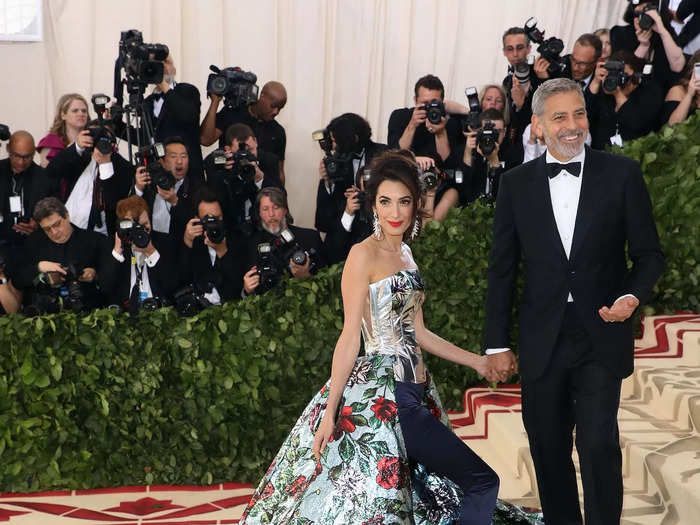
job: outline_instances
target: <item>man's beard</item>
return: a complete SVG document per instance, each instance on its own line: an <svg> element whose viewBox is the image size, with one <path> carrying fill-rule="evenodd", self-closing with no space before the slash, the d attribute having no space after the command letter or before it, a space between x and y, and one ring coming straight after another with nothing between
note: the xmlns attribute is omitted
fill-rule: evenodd
<svg viewBox="0 0 700 525"><path fill-rule="evenodd" d="M564 157L571 158L580 154L583 149L587 135L587 131L582 129L572 130L567 129L560 131L557 135L556 139L554 139L547 133L546 129L543 129L546 144L549 149ZM575 135L579 138L574 142L569 142L563 141L563 138L567 136L573 136Z"/></svg>
<svg viewBox="0 0 700 525"><path fill-rule="evenodd" d="M268 224L263 221L261 221L261 225L263 229L264 230L273 235L279 235L280 232L286 228L286 221L287 220L283 219L282 220L275 229L268 226Z"/></svg>

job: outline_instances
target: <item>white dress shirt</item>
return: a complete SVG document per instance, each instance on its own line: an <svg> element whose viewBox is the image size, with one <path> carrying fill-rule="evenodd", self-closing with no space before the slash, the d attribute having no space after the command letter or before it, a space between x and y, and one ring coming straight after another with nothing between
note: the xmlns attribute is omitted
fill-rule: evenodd
<svg viewBox="0 0 700 525"><path fill-rule="evenodd" d="M171 203L163 199L160 194L156 191L153 207L152 218L153 230L166 234L170 232L170 222L171 218L170 211L172 207ZM177 193L184 182L184 178L176 181L173 191ZM143 192L141 192L137 189L135 189L135 193L140 196L143 196Z"/></svg>
<svg viewBox="0 0 700 525"><path fill-rule="evenodd" d="M82 229L87 229L88 224L93 201L93 193L95 177L99 175L100 180L109 180L114 174L114 167L111 161L106 163L98 164L93 157L89 163L78 178L70 194L67 199L66 204L72 223ZM93 228L96 232L106 235L108 234L106 216L104 209L101 213L102 226ZM78 155L82 155L84 148L80 148L76 141L75 148Z"/></svg>
<svg viewBox="0 0 700 525"><path fill-rule="evenodd" d="M212 291L203 295L212 305L221 305L221 298L219 293L216 287L212 287ZM211 246L207 246L208 251L212 267L214 266L217 256L216 251Z"/></svg>
<svg viewBox="0 0 700 525"><path fill-rule="evenodd" d="M152 298L153 296L148 274L148 269L156 265L160 258L160 253L156 250L149 256L142 252L134 252L130 272L130 281L129 290L132 290L137 281L137 266L142 273L139 293L141 302L147 298ZM112 255L118 262L124 262L125 257L113 249Z"/></svg>

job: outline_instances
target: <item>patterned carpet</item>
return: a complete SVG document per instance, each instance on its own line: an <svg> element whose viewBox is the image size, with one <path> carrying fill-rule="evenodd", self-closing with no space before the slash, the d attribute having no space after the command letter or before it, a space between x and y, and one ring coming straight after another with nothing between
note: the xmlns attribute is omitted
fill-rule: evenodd
<svg viewBox="0 0 700 525"><path fill-rule="evenodd" d="M625 493L622 525L688 525L697 523L700 515L700 314L679 314L671 316L648 317L643 320L643 335L635 344L636 365L634 374L623 383L619 420L622 446ZM158 486L28 494L0 494L0 521L16 525L72 524L101 525L183 525L236 524L252 493L250 484L228 483L210 487ZM450 419L457 433L496 470L501 478L501 498L518 504L539 507L534 472L520 413L520 390L518 384L496 388L473 388L464 393L464 411L450 414Z"/></svg>

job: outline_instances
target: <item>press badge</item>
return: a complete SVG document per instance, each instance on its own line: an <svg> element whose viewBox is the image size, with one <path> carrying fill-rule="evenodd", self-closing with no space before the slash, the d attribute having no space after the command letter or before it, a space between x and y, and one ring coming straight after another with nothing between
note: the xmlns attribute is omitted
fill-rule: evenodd
<svg viewBox="0 0 700 525"><path fill-rule="evenodd" d="M623 145L622 139L619 133L614 134L616 135L610 137L610 140L611 144L617 146L622 147Z"/></svg>
<svg viewBox="0 0 700 525"><path fill-rule="evenodd" d="M22 211L22 206L21 197L16 195L14 196L10 196L9 199L10 205L10 209L11 213L21 213Z"/></svg>

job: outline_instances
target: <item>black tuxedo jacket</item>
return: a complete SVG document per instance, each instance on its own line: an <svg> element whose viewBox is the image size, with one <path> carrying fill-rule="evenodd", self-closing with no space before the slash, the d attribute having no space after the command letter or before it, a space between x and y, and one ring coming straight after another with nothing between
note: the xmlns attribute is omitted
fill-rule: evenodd
<svg viewBox="0 0 700 525"><path fill-rule="evenodd" d="M114 167L114 175L106 180L101 180L107 225L109 236L113 236L116 230L116 206L118 201L128 196L134 180L135 168L125 159L119 153L115 152L110 156ZM79 177L91 161L91 151L85 150L79 155L74 144L57 153L46 169L47 175L56 181L65 180L67 184L66 199L70 195Z"/></svg>
<svg viewBox="0 0 700 525"><path fill-rule="evenodd" d="M113 243L109 243L103 254L103 260L99 277L100 285L110 304L122 305L129 301L131 290L131 258L126 256L124 262L120 262L112 256ZM171 243L166 240L161 232L151 232L152 243L160 255L158 262L147 270L150 287L154 297L168 299L177 286L177 260Z"/></svg>
<svg viewBox="0 0 700 525"><path fill-rule="evenodd" d="M196 238L191 249L183 244L180 251L180 285L196 284L200 290L207 288L209 284L215 286L221 298L222 302L240 299L243 286L243 254L241 250L240 241L231 235L227 235L227 253L221 258L216 257L213 266L208 249L201 236Z"/></svg>
<svg viewBox="0 0 700 525"><path fill-rule="evenodd" d="M592 341L596 358L619 377L626 377L633 372L633 329L631 318L621 323L607 323L599 317L598 308L610 305L623 294L634 294L642 304L648 299L664 267L664 257L660 247L649 197L638 163L627 158L586 148L582 184L570 256L567 260L554 217L544 155L505 173L502 177L498 194L488 277L485 332L486 348L510 347L509 329L512 299L519 260L522 256L525 280L520 309L519 350L520 370L524 381L535 380L544 372L560 330L569 291L573 296L576 312ZM626 247L633 265L628 269L625 253Z"/></svg>

